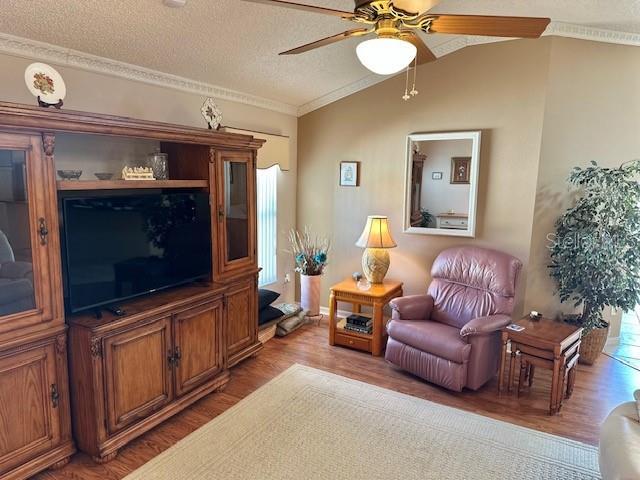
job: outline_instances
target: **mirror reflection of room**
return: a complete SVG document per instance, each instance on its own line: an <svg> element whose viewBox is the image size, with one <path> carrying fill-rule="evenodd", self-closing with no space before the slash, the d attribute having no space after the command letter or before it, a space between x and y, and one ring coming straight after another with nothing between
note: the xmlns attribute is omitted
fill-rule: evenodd
<svg viewBox="0 0 640 480"><path fill-rule="evenodd" d="M26 157L24 151L0 150L0 315L8 315L29 310L35 308L35 303L29 219L29 209L27 201L26 170Z"/></svg>
<svg viewBox="0 0 640 480"><path fill-rule="evenodd" d="M469 139L455 139L453 140L435 140L412 142L412 180L411 203L411 226L415 227L457 230L467 230L470 195L470 177L473 140Z"/></svg>

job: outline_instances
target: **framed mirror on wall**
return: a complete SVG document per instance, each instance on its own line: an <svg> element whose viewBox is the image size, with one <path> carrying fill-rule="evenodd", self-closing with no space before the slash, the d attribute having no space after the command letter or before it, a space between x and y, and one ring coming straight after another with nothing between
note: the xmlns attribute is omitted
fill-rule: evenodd
<svg viewBox="0 0 640 480"><path fill-rule="evenodd" d="M475 237L477 193L479 171L481 131L430 133L417 133L408 135L407 141L404 214L404 233L410 233L471 237Z"/></svg>

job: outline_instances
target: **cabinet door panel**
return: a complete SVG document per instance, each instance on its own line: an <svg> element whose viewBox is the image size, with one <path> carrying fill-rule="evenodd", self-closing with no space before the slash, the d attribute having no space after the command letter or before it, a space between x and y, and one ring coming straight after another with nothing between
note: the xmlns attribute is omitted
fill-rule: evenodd
<svg viewBox="0 0 640 480"><path fill-rule="evenodd" d="M56 366L54 346L49 345L36 348L0 359L0 464L5 471L30 459L60 443L60 421L58 403L52 399L52 389L58 393L58 383L56 377ZM4 471L0 470L0 478Z"/></svg>
<svg viewBox="0 0 640 480"><path fill-rule="evenodd" d="M252 279L239 283L232 287L227 295L226 304L226 342L228 354L230 356L255 342L257 334L257 312L255 286L255 279Z"/></svg>
<svg viewBox="0 0 640 480"><path fill-rule="evenodd" d="M54 200L51 159L43 156L40 137L21 135L0 134L0 333L51 321L54 316L56 296L61 296L60 287L56 293L52 280L59 269L59 248L57 239L51 234L57 231L57 213Z"/></svg>
<svg viewBox="0 0 640 480"><path fill-rule="evenodd" d="M105 361L104 367L107 408L107 425L110 432L117 431L167 404L172 399L171 376L171 366L168 359L171 353L171 340L170 319L166 318L104 339Z"/></svg>
<svg viewBox="0 0 640 480"><path fill-rule="evenodd" d="M176 396L184 394L208 380L218 373L222 367L221 331L223 314L222 300L220 300L187 310L176 315L174 321L174 335L175 351L179 354L180 358L177 363L175 380Z"/></svg>
<svg viewBox="0 0 640 480"><path fill-rule="evenodd" d="M256 244L255 185L256 179L253 152L233 152L217 151L215 157L215 177L217 181L217 192L218 218L217 227L218 241L217 272L221 274L247 268L256 265Z"/></svg>

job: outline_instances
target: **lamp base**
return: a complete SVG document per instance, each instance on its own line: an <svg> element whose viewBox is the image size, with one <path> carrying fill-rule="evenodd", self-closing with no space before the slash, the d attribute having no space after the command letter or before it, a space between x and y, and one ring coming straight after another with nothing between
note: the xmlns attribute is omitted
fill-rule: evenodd
<svg viewBox="0 0 640 480"><path fill-rule="evenodd" d="M375 284L382 283L390 265L390 257L387 249L381 248L365 248L362 258L362 264L363 272L368 281Z"/></svg>

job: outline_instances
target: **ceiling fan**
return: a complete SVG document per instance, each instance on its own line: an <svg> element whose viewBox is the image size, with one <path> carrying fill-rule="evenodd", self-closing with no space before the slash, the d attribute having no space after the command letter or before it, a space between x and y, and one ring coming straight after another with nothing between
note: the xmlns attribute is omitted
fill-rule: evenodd
<svg viewBox="0 0 640 480"><path fill-rule="evenodd" d="M360 43L356 50L358 58L365 67L377 74L386 75L399 72L416 60L416 65L436 60L435 56L418 35L418 31L428 34L436 33L506 37L538 38L550 22L550 18L501 16L465 15L456 15L428 13L440 0L355 0L354 12L350 12L282 0L244 0L246 1L335 16L365 26L349 30L281 53L281 55L299 54L349 38L375 34L375 38Z"/></svg>

